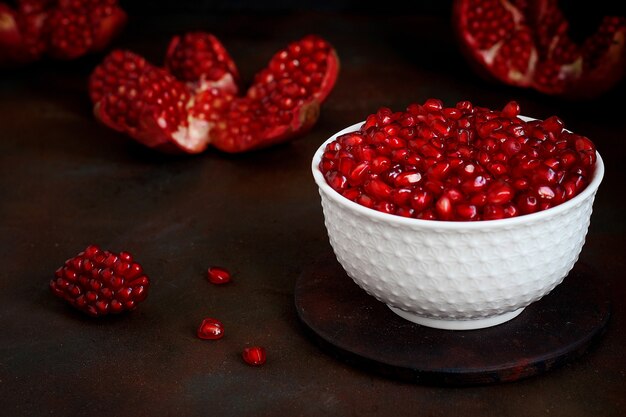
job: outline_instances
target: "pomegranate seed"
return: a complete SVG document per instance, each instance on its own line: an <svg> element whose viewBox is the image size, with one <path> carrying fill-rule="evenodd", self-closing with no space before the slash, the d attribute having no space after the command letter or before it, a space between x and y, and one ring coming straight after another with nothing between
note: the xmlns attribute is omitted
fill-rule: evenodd
<svg viewBox="0 0 626 417"><path fill-rule="evenodd" d="M358 196L360 195L360 191L358 189L350 188L348 189L346 189L342 194L344 197L352 201L355 201Z"/></svg>
<svg viewBox="0 0 626 417"><path fill-rule="evenodd" d="M527 214L536 212L539 208L538 202L537 198L531 195L526 194L526 195L522 194L517 203L517 207L522 214Z"/></svg>
<svg viewBox="0 0 626 417"><path fill-rule="evenodd" d="M476 220L478 217L478 210L476 206L472 204L466 203L461 203L456 206L456 212L461 219L466 220Z"/></svg>
<svg viewBox="0 0 626 417"><path fill-rule="evenodd" d="M360 194L355 201L359 204L369 208L373 207L375 203L375 200L369 196L365 194Z"/></svg>
<svg viewBox="0 0 626 417"><path fill-rule="evenodd" d="M346 177L340 173L336 171L330 171L326 174L326 178L330 186L335 190L339 192L343 191L348 185L348 181Z"/></svg>
<svg viewBox="0 0 626 417"><path fill-rule="evenodd" d="M414 185L420 182L422 177L420 173L415 171L407 171L409 172L404 172L395 177L394 182L397 187L403 187Z"/></svg>
<svg viewBox="0 0 626 417"><path fill-rule="evenodd" d="M380 202L376 204L375 204L374 208L379 211L384 213L391 214L395 214L396 210L396 207L394 203L388 202Z"/></svg>
<svg viewBox="0 0 626 417"><path fill-rule="evenodd" d="M517 216L518 214L518 210L516 206L512 204L506 204L503 208L504 213L504 217L508 218Z"/></svg>
<svg viewBox="0 0 626 417"><path fill-rule="evenodd" d="M259 346L254 346L252 347L247 347L243 349L242 356L243 360L248 364L252 366L258 366L263 365L266 361L266 352L264 348Z"/></svg>
<svg viewBox="0 0 626 417"><path fill-rule="evenodd" d="M411 208L401 207L396 211L396 215L404 217L413 217L414 215L414 210Z"/></svg>
<svg viewBox="0 0 626 417"><path fill-rule="evenodd" d="M448 220L452 218L453 214L452 209L453 211L452 202L451 200L446 194L438 199L435 205L436 212L440 220Z"/></svg>
<svg viewBox="0 0 626 417"><path fill-rule="evenodd" d="M338 166L338 171L345 177L349 175L352 171L355 165L355 162L353 158L347 157L343 157L339 159Z"/></svg>
<svg viewBox="0 0 626 417"><path fill-rule="evenodd" d="M385 171L391 167L391 163L390 159L384 156L377 156L372 159L371 164L371 171L374 173L379 174Z"/></svg>
<svg viewBox="0 0 626 417"><path fill-rule="evenodd" d="M562 120L555 116L552 116L543 121L542 126L547 132L551 133L553 137L561 133L563 129L564 125Z"/></svg>
<svg viewBox="0 0 626 417"><path fill-rule="evenodd" d="M504 182L499 181L494 183L488 188L487 195L487 202L491 204L505 204L509 202L513 199L514 195L514 190L511 186Z"/></svg>
<svg viewBox="0 0 626 417"><path fill-rule="evenodd" d="M533 171L532 181L536 183L547 184L555 184L557 180L557 175L555 171L551 168L545 164L541 164L536 167Z"/></svg>
<svg viewBox="0 0 626 417"><path fill-rule="evenodd" d="M213 284L219 285L229 283L231 279L231 274L227 269L215 266L208 268L207 273L207 277L209 281Z"/></svg>
<svg viewBox="0 0 626 417"><path fill-rule="evenodd" d="M351 186L357 186L363 183L367 177L370 169L370 163L367 161L363 161L356 165L352 171L348 176L348 181Z"/></svg>
<svg viewBox="0 0 626 417"><path fill-rule="evenodd" d="M423 108L430 112L437 112L442 110L443 108L443 104L441 100L435 99L429 99L424 103Z"/></svg>
<svg viewBox="0 0 626 417"><path fill-rule="evenodd" d="M389 200L391 197L393 188L381 180L374 179L364 184L365 191L375 199L380 200Z"/></svg>
<svg viewBox="0 0 626 417"><path fill-rule="evenodd" d="M520 114L520 108L518 104L514 101L510 101L512 102L507 103L503 109L502 111L502 115L507 118L510 119L514 118Z"/></svg>
<svg viewBox="0 0 626 417"><path fill-rule="evenodd" d="M491 204L484 206L483 213L483 219L486 220L496 220L504 218L505 214L504 210L501 206L492 204Z"/></svg>
<svg viewBox="0 0 626 417"><path fill-rule="evenodd" d="M427 174L430 178L440 180L446 177L450 170L450 163L446 161L442 161L436 163L428 169Z"/></svg>
<svg viewBox="0 0 626 417"><path fill-rule="evenodd" d="M202 339L210 340L214 340L221 339L224 335L224 329L223 325L220 321L213 318L205 318L202 322L197 331L197 336Z"/></svg>
<svg viewBox="0 0 626 417"><path fill-rule="evenodd" d="M411 207L418 213L423 211L430 206L433 201L433 196L430 192L423 190L416 190L411 199Z"/></svg>

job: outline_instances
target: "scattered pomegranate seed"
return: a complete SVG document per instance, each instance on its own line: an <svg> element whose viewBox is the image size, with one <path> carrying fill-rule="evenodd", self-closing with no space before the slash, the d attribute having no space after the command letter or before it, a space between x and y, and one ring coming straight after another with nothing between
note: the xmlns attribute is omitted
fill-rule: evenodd
<svg viewBox="0 0 626 417"><path fill-rule="evenodd" d="M565 131L563 121L554 116L542 121L525 122L517 117L521 112L516 102L508 103L501 112L475 106L466 100L451 108L444 108L440 100L430 99L423 104L410 104L405 112L395 112L385 107L368 117L360 130L342 135L326 146L319 167L331 187L350 200L381 212L420 219L462 221L491 220L513 217L547 209L570 199L582 191L587 185L593 172L596 156L595 146L588 138Z"/></svg>
<svg viewBox="0 0 626 417"><path fill-rule="evenodd" d="M248 364L252 366L258 366L263 365L266 361L266 352L264 348L259 346L255 346L253 347L248 347L243 349L242 356L243 360Z"/></svg>
<svg viewBox="0 0 626 417"><path fill-rule="evenodd" d="M213 284L219 285L229 283L231 279L231 274L227 269L215 266L208 268L207 275L208 280Z"/></svg>
<svg viewBox="0 0 626 417"><path fill-rule="evenodd" d="M219 320L212 318L205 318L202 322L197 331L197 336L202 339L210 340L214 340L221 339L224 335L224 329L223 325Z"/></svg>
<svg viewBox="0 0 626 417"><path fill-rule="evenodd" d="M50 287L54 294L63 299L78 309L92 316L96 317L133 309L148 296L149 280L138 263L134 262L132 256L125 251L118 254L103 250L95 245L91 245L74 257L66 261L64 265L57 270L54 278L50 283Z"/></svg>

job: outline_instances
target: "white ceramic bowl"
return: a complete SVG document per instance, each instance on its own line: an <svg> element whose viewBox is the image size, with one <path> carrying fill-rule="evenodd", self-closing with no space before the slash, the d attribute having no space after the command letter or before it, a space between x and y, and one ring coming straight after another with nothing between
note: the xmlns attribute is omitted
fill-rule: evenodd
<svg viewBox="0 0 626 417"><path fill-rule="evenodd" d="M343 197L330 187L318 167L325 147L339 135L360 129L361 122L332 135L315 153L312 163L313 175L319 189L329 239L338 260L350 277L364 290L389 306L394 313L413 322L435 328L461 330L489 327L505 322L519 315L525 307L541 298L562 282L577 260L583 246L590 221L594 198L604 173L603 161L598 153L594 176L584 191L572 199L548 210L508 219L471 222L461 222L422 220L387 214L362 206Z"/></svg>

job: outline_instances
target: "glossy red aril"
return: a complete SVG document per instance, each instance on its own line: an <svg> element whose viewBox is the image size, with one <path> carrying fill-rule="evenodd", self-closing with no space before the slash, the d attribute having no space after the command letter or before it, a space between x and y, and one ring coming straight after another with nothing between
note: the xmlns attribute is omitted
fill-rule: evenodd
<svg viewBox="0 0 626 417"><path fill-rule="evenodd" d="M520 111L518 103L510 102L500 112L474 106L469 101L461 102L452 108L445 108L440 101L431 99L422 104L411 104L405 112L393 112L385 107L369 117L359 130L341 136L326 146L319 167L331 187L347 198L359 204L385 213L430 220L470 221L503 219L547 209L570 199L582 191L589 182L593 173L596 156L595 146L588 138L566 131L562 120L552 116L544 121L524 121L518 118ZM396 158L390 157L389 144L393 144ZM403 130L409 123L412 128Z"/></svg>
<svg viewBox="0 0 626 417"><path fill-rule="evenodd" d="M263 347L257 346L247 347L243 349L242 356L243 360L248 364L252 366L258 366L263 365L266 361L266 351Z"/></svg>
<svg viewBox="0 0 626 417"><path fill-rule="evenodd" d="M103 250L96 246L91 245L74 257L66 261L64 265L56 271L55 278L51 280L50 287L53 293L78 309L94 317L133 309L147 297L150 283L141 266L133 260L132 256L126 252L115 253Z"/></svg>
<svg viewBox="0 0 626 417"><path fill-rule="evenodd" d="M231 274L227 269L215 266L208 268L207 275L208 280L213 284L219 285L229 283L231 279Z"/></svg>
<svg viewBox="0 0 626 417"><path fill-rule="evenodd" d="M224 335L224 327L222 323L218 320L213 318L204 318L197 331L197 336L202 339L209 340L214 340L221 339Z"/></svg>
<svg viewBox="0 0 626 417"><path fill-rule="evenodd" d="M569 23L559 8L557 0L455 0L453 12L454 25L463 51L472 65L485 75L511 85L533 88L547 94L587 97L598 95L613 87L622 78L626 62L626 20L622 17L605 17L596 32L579 45L569 37Z"/></svg>
<svg viewBox="0 0 626 417"><path fill-rule="evenodd" d="M44 54L60 59L73 59L88 53L102 50L117 36L127 21L126 13L119 7L117 0L18 0L16 10L0 2L0 66L25 64L37 60Z"/></svg>

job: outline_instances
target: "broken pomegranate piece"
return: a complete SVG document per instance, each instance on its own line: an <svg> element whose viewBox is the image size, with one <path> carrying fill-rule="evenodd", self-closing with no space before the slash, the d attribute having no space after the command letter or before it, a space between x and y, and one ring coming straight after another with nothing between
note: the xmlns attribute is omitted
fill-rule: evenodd
<svg viewBox="0 0 626 417"><path fill-rule="evenodd" d="M266 68L256 74L254 81L244 97L229 97L227 105L221 106L221 96L215 96L199 101L206 105L202 113L207 114L213 126L210 133L212 145L225 152L240 152L269 146L286 141L309 130L318 119L321 105L330 93L337 79L339 63L336 53L328 42L317 36L310 35L296 42L291 43L284 49L276 53ZM220 107L213 112L212 99L220 101Z"/></svg>
<svg viewBox="0 0 626 417"><path fill-rule="evenodd" d="M127 134L147 146L168 152L178 152L197 153L203 151L208 144L208 135L209 125L205 118L195 112L194 97L186 84L177 80L165 70L154 66L132 52L117 50L108 55L103 62L95 69L90 78L89 89L96 117L109 127Z"/></svg>
<svg viewBox="0 0 626 417"><path fill-rule="evenodd" d="M520 111L518 104L510 101L500 112L478 107L467 101L459 102L455 107L445 108L440 100L430 99L423 104L412 104L403 112L393 112L386 107L367 117L360 130L342 135L326 145L319 167L329 185L343 196L366 207L390 214L428 220L467 221L502 219L531 213L559 205L580 193L588 184L594 171L597 156L594 144L587 138L565 130L563 121L554 116L544 120L525 121L517 117Z"/></svg>
<svg viewBox="0 0 626 417"><path fill-rule="evenodd" d="M127 21L126 13L119 7L118 0L19 0L16 10L0 2L0 66L22 65L38 60L44 54L59 59L73 59L88 53L102 50L117 36Z"/></svg>
<svg viewBox="0 0 626 417"><path fill-rule="evenodd" d="M462 50L474 67L489 77L514 86L533 88L546 94L585 98L596 96L607 91L620 81L626 67L626 18L610 16L605 17L596 32L580 44L575 43L569 36L569 23L559 8L557 0L532 0L528 1L510 0L455 0L453 14L454 24Z"/></svg>
<svg viewBox="0 0 626 417"><path fill-rule="evenodd" d="M42 55L46 48L46 43L43 37L44 25L47 13L44 11L34 7L19 7L17 11L5 4L0 3L0 66L4 67L27 64L38 60Z"/></svg>
<svg viewBox="0 0 626 417"><path fill-rule="evenodd" d="M165 151L202 152L209 144L225 152L242 152L265 147L287 141L304 133L317 121L321 104L332 90L336 81L339 65L335 51L328 42L316 36L307 36L275 54L266 68L257 74L252 85L244 97L236 95L236 69L218 41L209 34L194 33L187 36L175 38L170 45L166 62L171 73L147 63L144 59L130 52L114 51L94 71L90 80L90 92L97 117L110 127L128 134L147 146ZM209 60L207 65L202 65L201 60Z"/></svg>
<svg viewBox="0 0 626 417"><path fill-rule="evenodd" d="M125 13L118 5L118 0L58 0L56 6L51 10L46 24L48 28L48 55L60 59L74 59L87 53L99 51L103 49L119 34L126 23L127 18Z"/></svg>
<svg viewBox="0 0 626 417"><path fill-rule="evenodd" d="M126 310L132 310L147 297L149 286L149 280L138 263L134 262L133 258L128 252L121 252L117 254L101 249L95 245L91 245L74 257L66 261L64 265L56 271L55 278L51 280L50 287L53 293L78 309L94 317L104 316L110 313L119 313Z"/></svg>

